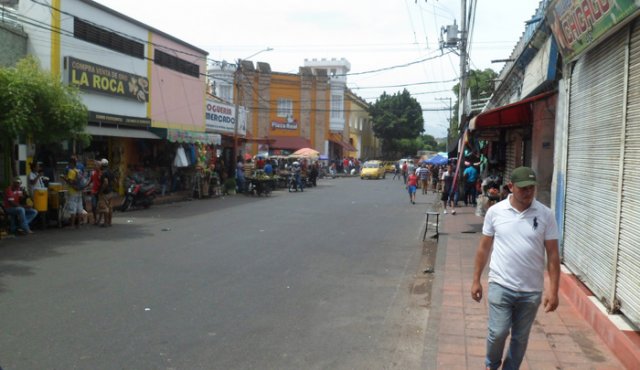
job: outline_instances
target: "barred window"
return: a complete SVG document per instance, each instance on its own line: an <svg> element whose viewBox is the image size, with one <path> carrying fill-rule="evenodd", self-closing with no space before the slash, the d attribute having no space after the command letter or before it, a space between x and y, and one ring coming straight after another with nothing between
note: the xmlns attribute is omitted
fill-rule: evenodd
<svg viewBox="0 0 640 370"><path fill-rule="evenodd" d="M344 117L343 98L341 95L332 95L331 98L331 118L336 118L340 119Z"/></svg>
<svg viewBox="0 0 640 370"><path fill-rule="evenodd" d="M277 111L277 116L286 118L294 116L293 115L293 104L292 100L288 99L279 98L278 100Z"/></svg>
<svg viewBox="0 0 640 370"><path fill-rule="evenodd" d="M199 78L200 74L198 65L184 60L164 52L156 49L154 52L154 62L157 64L176 71L182 73L198 78Z"/></svg>
<svg viewBox="0 0 640 370"><path fill-rule="evenodd" d="M121 53L142 59L144 59L144 44L122 36L114 32L96 26L74 16L74 37Z"/></svg>

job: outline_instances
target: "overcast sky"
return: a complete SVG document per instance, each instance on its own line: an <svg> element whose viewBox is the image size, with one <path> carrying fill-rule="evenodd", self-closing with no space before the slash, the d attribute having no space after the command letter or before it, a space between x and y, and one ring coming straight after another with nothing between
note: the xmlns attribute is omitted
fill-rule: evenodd
<svg viewBox="0 0 640 370"><path fill-rule="evenodd" d="M440 137L446 136L449 116L447 97L456 101L451 89L456 82L445 82L459 78L459 57L448 49L440 50L439 43L442 28L455 22L460 26L461 0L271 0L184 0L173 2L150 0L96 0L97 2L209 52L209 59L215 61L244 59L269 47L274 50L260 53L250 60L270 63L272 71L296 73L306 58L346 58L351 64L351 74L387 68L385 71L349 76L348 85L355 93L371 103L383 92L395 93L406 87L425 110L444 109L438 112L425 111L425 133ZM479 0L471 34L470 57L472 69L491 68L499 72L504 63L491 63L491 60L508 58L524 30L524 22L532 17L539 4L540 0ZM405 67L389 68L427 59L431 59Z"/></svg>

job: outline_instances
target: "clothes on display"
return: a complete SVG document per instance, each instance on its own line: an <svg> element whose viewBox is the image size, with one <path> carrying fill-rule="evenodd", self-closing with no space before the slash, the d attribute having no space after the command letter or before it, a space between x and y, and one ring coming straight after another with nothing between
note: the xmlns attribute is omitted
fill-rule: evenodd
<svg viewBox="0 0 640 370"><path fill-rule="evenodd" d="M185 149L181 146L179 146L176 151L176 155L173 163L176 168L188 167L189 165L185 151Z"/></svg>

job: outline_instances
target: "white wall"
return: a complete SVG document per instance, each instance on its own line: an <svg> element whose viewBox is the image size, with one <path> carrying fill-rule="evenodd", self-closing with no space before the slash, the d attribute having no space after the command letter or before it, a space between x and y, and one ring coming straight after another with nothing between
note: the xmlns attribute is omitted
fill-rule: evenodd
<svg viewBox="0 0 640 370"><path fill-rule="evenodd" d="M74 16L81 18L100 27L117 31L144 44L146 56L147 48L148 31L144 28L129 22L77 0L61 0L61 7L62 11L73 15L61 14L61 27L63 31L60 37L60 74L63 80L68 82L68 70L64 70L64 58L69 56L96 64L141 76L147 77L147 61L114 51L73 37L73 30ZM146 103L94 92L82 91L82 99L90 111L94 111L136 117L147 117ZM43 68L51 70L51 41L52 31L25 24L25 30L29 35L28 51L39 59ZM20 13L25 16L51 26L51 8L34 2L30 0L22 0L19 6Z"/></svg>

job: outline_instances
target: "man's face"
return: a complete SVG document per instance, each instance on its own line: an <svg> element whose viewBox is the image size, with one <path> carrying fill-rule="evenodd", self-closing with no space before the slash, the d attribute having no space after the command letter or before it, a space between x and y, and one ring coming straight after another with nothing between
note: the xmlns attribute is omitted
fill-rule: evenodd
<svg viewBox="0 0 640 370"><path fill-rule="evenodd" d="M509 187L516 201L522 204L528 205L532 203L535 195L536 186L532 185L524 187L519 187L512 183L509 183Z"/></svg>

